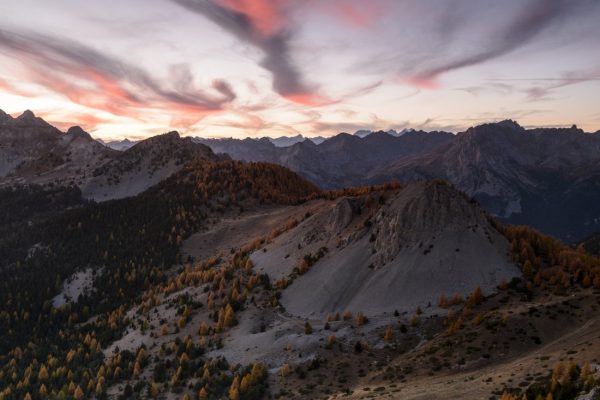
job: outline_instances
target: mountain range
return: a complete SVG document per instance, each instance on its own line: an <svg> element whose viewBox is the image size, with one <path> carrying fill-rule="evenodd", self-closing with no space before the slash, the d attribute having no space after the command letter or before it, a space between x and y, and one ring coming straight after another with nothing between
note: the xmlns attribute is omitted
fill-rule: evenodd
<svg viewBox="0 0 600 400"><path fill-rule="evenodd" d="M328 138L320 136L307 138L299 134L295 136L283 136L271 138L272 137L266 137L263 139L269 140L275 147L288 147L306 140L309 140L316 144L320 144ZM113 149L123 151L133 146L142 140L130 140L127 138L120 140L104 141L100 139L96 139L104 145ZM194 137L193 140L198 141L206 140L199 137Z"/></svg>
<svg viewBox="0 0 600 400"><path fill-rule="evenodd" d="M200 141L220 153L228 153L232 158L248 161L269 161L288 167L323 188L340 188L350 186L377 184L394 179L404 182L434 179L446 180L477 200L488 212L507 222L530 225L568 242L574 242L600 229L600 133L586 133L574 126L570 128L547 128L525 129L512 120L497 123L483 124L458 133L410 131L396 137L381 131L364 136L341 133L317 145L305 141L285 148L276 147L266 139L213 139Z"/></svg>
<svg viewBox="0 0 600 400"><path fill-rule="evenodd" d="M447 132L433 132L411 131L399 137L392 136L386 132L380 131L364 136L341 133L326 140L318 145L310 141L305 141L286 147L276 147L268 138L256 139L195 139L210 147L217 153L225 153L236 159L247 161L266 161L286 166L323 188L333 189L374 183L369 174L374 170L407 156L427 152L452 139L453 135Z"/></svg>
<svg viewBox="0 0 600 400"><path fill-rule="evenodd" d="M262 139L270 141L275 147L288 147L301 142L308 140L318 145L319 145L329 138L321 136L307 137L299 134L294 136L264 137ZM118 140L104 141L100 139L96 140L108 147L118 150L125 150L131 147L141 140L132 140L125 138L126 139ZM399 132L393 129L391 129L386 132L391 136L398 137L404 134L404 133L412 131L412 129L405 129ZM375 132L370 130L358 130L352 134L354 135L363 138ZM194 137L193 139L197 141L208 140L200 137Z"/></svg>
<svg viewBox="0 0 600 400"><path fill-rule="evenodd" d="M96 141L79 127L72 127L64 133L37 117L30 110L15 118L0 112L0 184L34 184L68 186L79 186L85 198L101 201L133 196L158 183L183 167L186 163L199 160L217 161L227 156L217 157L208 147L194 142L189 138L181 138L177 132L171 132L141 141L122 151L114 150Z"/></svg>
<svg viewBox="0 0 600 400"><path fill-rule="evenodd" d="M291 169L321 188L329 189L378 184L392 180L405 183L435 179L446 180L479 202L485 210L505 222L529 225L570 243L577 242L600 229L600 133L587 133L575 127L526 129L510 120L476 126L456 134L440 131L429 132L413 130L342 133L315 143L302 137L222 139L183 138L174 132L140 141L126 141L103 145L77 126L63 133L28 111L15 119L4 113L0 113L0 182L75 185L80 187L85 197L101 201L135 195L172 174L188 162L201 159L212 160L227 158L249 162L263 161L278 164Z"/></svg>

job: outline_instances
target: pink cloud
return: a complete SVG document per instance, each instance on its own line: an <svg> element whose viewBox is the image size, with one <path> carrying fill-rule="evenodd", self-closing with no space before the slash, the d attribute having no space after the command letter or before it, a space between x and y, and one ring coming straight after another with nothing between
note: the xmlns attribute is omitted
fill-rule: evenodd
<svg viewBox="0 0 600 400"><path fill-rule="evenodd" d="M433 90L438 89L441 87L440 83L436 80L436 76L416 76L414 77L404 78L400 79L401 83L407 84L415 87L421 89Z"/></svg>
<svg viewBox="0 0 600 400"><path fill-rule="evenodd" d="M30 97L28 98L35 97L33 93L16 88L15 86L11 84L7 81L1 78L0 79L0 92L4 92L13 95L24 97Z"/></svg>
<svg viewBox="0 0 600 400"><path fill-rule="evenodd" d="M97 126L104 123L111 122L110 120L86 113L69 112L68 115L61 112L57 113L52 111L38 111L37 114L51 124L64 131L65 131L70 127L74 125L80 126L87 131L92 131Z"/></svg>
<svg viewBox="0 0 600 400"><path fill-rule="evenodd" d="M295 93L283 96L288 100L292 102L300 105L311 106L323 106L332 104L336 102L332 100L318 94L314 93Z"/></svg>
<svg viewBox="0 0 600 400"><path fill-rule="evenodd" d="M216 0L221 6L235 12L245 15L251 22L255 31L264 37L268 37L280 32L287 22L286 14L284 8L288 2L285 0Z"/></svg>
<svg viewBox="0 0 600 400"><path fill-rule="evenodd" d="M243 42L247 43L262 51L263 55L259 62L260 66L272 74L274 92L287 99L298 104L315 106L328 103L318 93L318 86L306 83L302 73L294 62L290 42L294 35L293 22L291 18L291 7L303 3L290 0L207 0L203 1L189 0L172 0L182 6L211 20Z"/></svg>
<svg viewBox="0 0 600 400"><path fill-rule="evenodd" d="M328 4L329 12L343 21L355 27L364 28L372 26L376 22L385 14L386 7L383 2L367 1L338 0Z"/></svg>
<svg viewBox="0 0 600 400"><path fill-rule="evenodd" d="M190 82L183 86L174 81L172 75L166 82L157 79L138 67L118 60L75 42L64 39L31 34L13 33L0 30L0 50L5 50L23 65L18 79L36 84L47 90L64 96L75 104L121 116L142 120L146 116L158 111L171 115L179 123L195 123L209 114L221 112L236 98L236 94L227 82L220 80L215 80L210 87L201 90L191 85L192 78L190 73ZM34 96L40 93L30 94L22 92L6 81L0 79L0 90L14 94ZM94 121L88 118L86 128Z"/></svg>

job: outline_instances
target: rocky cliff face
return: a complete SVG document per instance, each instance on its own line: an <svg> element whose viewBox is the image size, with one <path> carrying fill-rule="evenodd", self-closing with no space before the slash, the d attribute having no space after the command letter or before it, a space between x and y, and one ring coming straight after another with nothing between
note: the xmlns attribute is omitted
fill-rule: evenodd
<svg viewBox="0 0 600 400"><path fill-rule="evenodd" d="M373 249L376 264L380 266L390 263L402 249L422 249L425 253L429 248L430 244L443 234L459 233L468 231L479 232L485 236L489 236L493 230L488 221L483 211L469 199L444 182L428 182L423 184L410 185L388 201L374 217L373 235L375 239L373 245Z"/></svg>

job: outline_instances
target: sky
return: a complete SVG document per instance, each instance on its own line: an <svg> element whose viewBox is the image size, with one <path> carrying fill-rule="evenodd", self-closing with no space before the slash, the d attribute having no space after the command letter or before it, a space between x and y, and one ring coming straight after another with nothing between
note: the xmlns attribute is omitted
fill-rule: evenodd
<svg viewBox="0 0 600 400"><path fill-rule="evenodd" d="M208 137L325 136L362 129L415 129L461 131L473 125L510 118L525 126L578 126L591 133L600 129L600 1L596 0L104 0L22 0L0 2L0 109L15 116L28 109L64 130L78 124L94 136L107 140L125 138L138 139L177 129L181 134Z"/></svg>

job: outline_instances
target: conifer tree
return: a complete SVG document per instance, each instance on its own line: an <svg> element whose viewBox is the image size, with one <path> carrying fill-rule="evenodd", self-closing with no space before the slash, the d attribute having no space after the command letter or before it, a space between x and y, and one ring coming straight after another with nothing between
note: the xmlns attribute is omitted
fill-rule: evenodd
<svg viewBox="0 0 600 400"><path fill-rule="evenodd" d="M313 330L311 325L309 321L308 320L305 324L305 334L308 335L312 334Z"/></svg>

